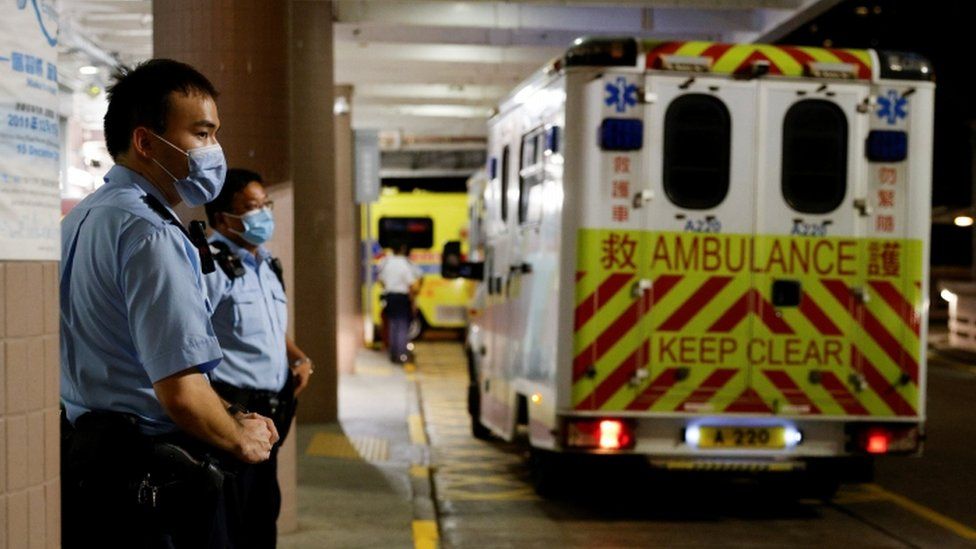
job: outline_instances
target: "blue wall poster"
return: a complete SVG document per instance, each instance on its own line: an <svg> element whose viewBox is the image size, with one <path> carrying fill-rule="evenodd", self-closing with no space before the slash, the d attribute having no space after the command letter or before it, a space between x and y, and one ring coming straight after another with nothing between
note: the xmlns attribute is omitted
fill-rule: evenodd
<svg viewBox="0 0 976 549"><path fill-rule="evenodd" d="M59 110L57 59L58 13L55 2L48 0L0 0L0 260L58 260L60 255L60 203L59 174L61 163L61 134Z"/></svg>

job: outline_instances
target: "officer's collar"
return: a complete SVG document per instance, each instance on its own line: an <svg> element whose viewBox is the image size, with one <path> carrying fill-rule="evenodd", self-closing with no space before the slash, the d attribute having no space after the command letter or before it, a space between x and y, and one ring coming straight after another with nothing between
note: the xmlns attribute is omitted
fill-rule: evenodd
<svg viewBox="0 0 976 549"><path fill-rule="evenodd" d="M147 194L156 198L176 219L181 221L178 215L169 204L165 197L159 189L140 174L129 168L116 163L105 175L104 180L107 183L126 184L134 184Z"/></svg>
<svg viewBox="0 0 976 549"><path fill-rule="evenodd" d="M236 255L244 261L255 261L255 255L237 244L225 236L215 229L214 229L211 237L211 241L217 240L226 244L232 253ZM256 259L262 262L270 258L272 254L263 246L257 246L257 252Z"/></svg>

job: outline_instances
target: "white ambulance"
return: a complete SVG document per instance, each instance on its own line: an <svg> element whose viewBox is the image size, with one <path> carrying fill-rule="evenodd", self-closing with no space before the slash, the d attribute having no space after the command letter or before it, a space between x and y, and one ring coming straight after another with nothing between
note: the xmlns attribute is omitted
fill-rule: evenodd
<svg viewBox="0 0 976 549"><path fill-rule="evenodd" d="M924 435L927 309L934 82L930 63L916 55L878 51L698 42L642 42L630 39L580 39L565 53L514 90L489 123L487 182L473 198L483 212L469 262L461 263L461 275L481 279L485 303L468 336L471 378L469 401L474 434L512 439L524 431L540 463L548 466L570 453L643 455L654 467L685 470L794 471L829 488L878 453L918 454Z"/></svg>

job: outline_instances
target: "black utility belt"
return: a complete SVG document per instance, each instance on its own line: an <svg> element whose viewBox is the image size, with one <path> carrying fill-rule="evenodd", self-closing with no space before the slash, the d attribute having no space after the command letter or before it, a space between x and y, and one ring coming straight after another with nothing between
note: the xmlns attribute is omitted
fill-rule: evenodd
<svg viewBox="0 0 976 549"><path fill-rule="evenodd" d="M102 487L130 492L137 503L157 508L159 493L167 493L166 500L172 502L181 501L183 496L174 498L171 494L213 495L222 489L225 475L235 466L233 459L181 433L156 436L145 435L139 431L137 418L131 414L105 411L92 411L79 416L69 434L63 436L65 464L63 470L73 485Z"/></svg>
<svg viewBox="0 0 976 549"><path fill-rule="evenodd" d="M262 390L238 387L234 385L218 381L212 381L211 384L213 388L219 395L232 404L238 404L247 410L265 414L269 413L274 414L285 401L285 396L283 392Z"/></svg>

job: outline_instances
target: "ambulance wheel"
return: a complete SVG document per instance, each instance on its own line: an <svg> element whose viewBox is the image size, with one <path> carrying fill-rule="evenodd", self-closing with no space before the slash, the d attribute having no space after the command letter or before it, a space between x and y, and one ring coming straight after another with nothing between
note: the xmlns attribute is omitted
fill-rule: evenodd
<svg viewBox="0 0 976 549"><path fill-rule="evenodd" d="M419 339L423 334L427 327L427 324L422 315L423 314L418 314L411 322L408 331L408 340L413 341Z"/></svg>
<svg viewBox="0 0 976 549"><path fill-rule="evenodd" d="M557 498L566 494L566 466L567 456L554 452L533 448L530 451L529 461L531 481L537 494L544 498Z"/></svg>
<svg viewBox="0 0 976 549"><path fill-rule="evenodd" d="M827 478L814 475L804 478L800 483L798 489L800 498L806 498L820 500L825 502L829 502L835 497L840 487L841 483L837 478Z"/></svg>
<svg viewBox="0 0 976 549"><path fill-rule="evenodd" d="M488 440L492 438L491 431L480 422L480 393L477 385L470 383L468 393L468 403L471 428L471 433L474 438L481 440Z"/></svg>
<svg viewBox="0 0 976 549"><path fill-rule="evenodd" d="M471 433L474 438L481 440L488 440L492 438L491 431L480 422L480 391L476 375L474 369L473 357L470 349L466 347L465 351L467 357L469 370L468 401L468 410L470 418L471 428Z"/></svg>

